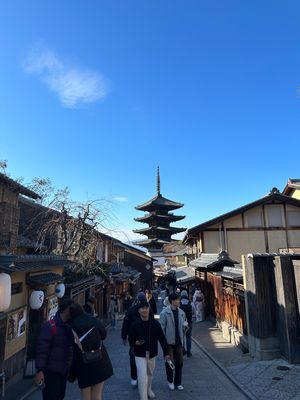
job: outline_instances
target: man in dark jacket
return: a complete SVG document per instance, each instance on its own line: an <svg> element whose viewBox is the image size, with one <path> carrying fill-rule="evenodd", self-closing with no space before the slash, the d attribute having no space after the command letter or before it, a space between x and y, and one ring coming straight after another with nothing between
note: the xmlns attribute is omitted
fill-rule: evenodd
<svg viewBox="0 0 300 400"><path fill-rule="evenodd" d="M147 301L142 301L137 305L138 311L140 317L134 321L131 327L129 335L129 341L134 350L135 359L137 368L138 384L140 400L154 399L156 397L151 388L156 357L158 353L158 341L160 342L166 361L170 359L167 342L159 322L152 317L154 316L149 316L150 306Z"/></svg>
<svg viewBox="0 0 300 400"><path fill-rule="evenodd" d="M127 311L124 318L121 333L121 337L125 346L126 346L128 337L129 335L130 329L134 321L139 318L138 305L141 302L146 302L147 300L144 292L139 292L136 299L135 304L130 307ZM134 350L132 346L130 346L129 353L130 361L131 383L132 386L135 387L137 386L137 372L134 353Z"/></svg>
<svg viewBox="0 0 300 400"><path fill-rule="evenodd" d="M83 307L84 311L89 314L93 316L95 316L95 304L96 302L94 297L92 296L90 296L87 301Z"/></svg>
<svg viewBox="0 0 300 400"><path fill-rule="evenodd" d="M69 308L73 302L71 299L64 299L60 302L58 311L52 321L48 321L43 324L38 340L35 363L37 372L35 378L35 382L39 385L45 385L43 392L43 400L60 400L64 399L68 374L71 366L73 353L73 344L74 340L71 328L66 323L70 318Z"/></svg>

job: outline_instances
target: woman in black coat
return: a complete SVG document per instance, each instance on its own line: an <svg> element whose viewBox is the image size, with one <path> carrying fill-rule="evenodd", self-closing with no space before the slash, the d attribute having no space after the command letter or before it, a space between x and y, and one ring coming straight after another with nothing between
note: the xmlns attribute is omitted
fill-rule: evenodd
<svg viewBox="0 0 300 400"><path fill-rule="evenodd" d="M71 326L79 338L89 332L81 343L83 349L80 349L77 344L75 344L74 351L74 355L72 372L78 380L78 386L82 391L82 395L84 400L94 399L101 400L105 380L106 380L113 375L113 371L111 362L106 350L102 342L106 337L106 330L103 324L96 318L84 312L83 308L79 304L75 304L70 307L71 321ZM102 359L88 363L84 363L82 350L87 352L93 350L97 350L101 346Z"/></svg>

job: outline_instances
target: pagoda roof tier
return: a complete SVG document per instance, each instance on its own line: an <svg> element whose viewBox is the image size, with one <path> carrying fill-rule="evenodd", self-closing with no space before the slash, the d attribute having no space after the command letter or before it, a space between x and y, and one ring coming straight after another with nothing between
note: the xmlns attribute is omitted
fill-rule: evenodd
<svg viewBox="0 0 300 400"><path fill-rule="evenodd" d="M187 229L183 228L169 227L163 227L151 226L153 227L149 227L140 229L133 230L134 233L147 234L145 235L152 233L168 233L173 234L183 232Z"/></svg>
<svg viewBox="0 0 300 400"><path fill-rule="evenodd" d="M144 247L150 247L151 249L152 245L154 247L162 247L162 245L167 244L168 244L173 241L172 239L168 240L158 239L146 239L148 240L136 241L135 244Z"/></svg>
<svg viewBox="0 0 300 400"><path fill-rule="evenodd" d="M168 199L163 197L159 192L157 195L150 200L146 202L145 203L135 207L137 210L146 211L153 211L161 209L167 210L171 210L176 209L183 207L184 204L172 201Z"/></svg>
<svg viewBox="0 0 300 400"><path fill-rule="evenodd" d="M165 214L167 215L149 213L142 217L134 218L135 221L140 222L145 222L145 223L153 221L173 222L181 220L185 218L185 216L181 216L172 214Z"/></svg>

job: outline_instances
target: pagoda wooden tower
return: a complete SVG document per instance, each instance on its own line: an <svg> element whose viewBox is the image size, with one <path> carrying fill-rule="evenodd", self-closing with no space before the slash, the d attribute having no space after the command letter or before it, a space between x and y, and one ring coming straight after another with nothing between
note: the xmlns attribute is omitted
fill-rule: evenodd
<svg viewBox="0 0 300 400"><path fill-rule="evenodd" d="M170 223L184 219L185 216L174 215L171 211L183 207L183 204L172 201L162 196L160 192L160 177L159 166L157 169L157 193L155 197L141 205L135 207L136 210L149 212L142 217L134 219L136 221L148 224L148 227L134 230L135 233L146 235L148 239L136 242L139 246L147 247L149 253L154 252L154 253L162 251L163 245L172 242L172 235L186 230L186 228L171 227Z"/></svg>

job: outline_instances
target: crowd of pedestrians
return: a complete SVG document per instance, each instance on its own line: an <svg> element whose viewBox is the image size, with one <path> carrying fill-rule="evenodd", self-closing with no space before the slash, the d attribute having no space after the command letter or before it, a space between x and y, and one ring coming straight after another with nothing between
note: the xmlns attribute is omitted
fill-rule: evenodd
<svg viewBox="0 0 300 400"><path fill-rule="evenodd" d="M168 293L167 288L163 287L161 291L161 298L163 301L163 308L159 316L159 322L153 317L157 312L157 306L153 295L150 290L138 293L135 303L127 310L123 322L121 334L124 346L129 341L130 374L131 380L131 385L134 387L138 386L140 396L140 400L145 400L148 398L155 398L155 394L152 389L153 372L155 365L155 361L157 354L157 343L159 342L162 348L165 360L166 378L169 390L184 390L182 383L182 378L183 358L186 353L187 357L192 357L191 349L193 317L195 316L197 322L204 320L204 297L200 289L195 288L192 302L189 298L188 291L177 289L171 293ZM203 314L201 318L197 317L197 302L199 302L199 293L201 293L202 310Z"/></svg>
<svg viewBox="0 0 300 400"><path fill-rule="evenodd" d="M192 331L193 319L195 315L197 323L204 320L204 296L200 289L195 289L191 301L187 290L176 289L170 293L163 287L163 307L158 320L156 300L150 289L138 293L135 300L127 292L124 303L126 312L123 321L121 332L121 337L125 346L129 343L129 351L131 386L138 387L140 400L152 399L156 397L152 389L153 373L158 352L158 342L164 354L167 386L171 390L183 390L182 378L183 358L185 354L191 358ZM77 380L78 386L81 390L83 400L101 400L105 381L113 375L113 369L110 359L103 342L106 337L106 329L95 314L95 299L91 296L83 307L69 299L61 299L58 311L53 319L43 324L37 344L36 366L37 372L34 380L42 389L43 400L64 400L67 381L73 382ZM119 299L115 296L111 296L108 312L110 316L112 329L116 327L116 322L120 307Z"/></svg>

